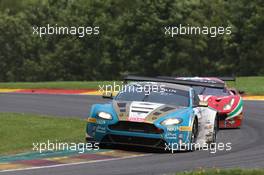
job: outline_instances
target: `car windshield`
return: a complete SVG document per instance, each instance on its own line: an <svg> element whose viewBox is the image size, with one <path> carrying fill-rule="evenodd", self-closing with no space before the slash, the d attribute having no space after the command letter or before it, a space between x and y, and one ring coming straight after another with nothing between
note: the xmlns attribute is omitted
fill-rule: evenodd
<svg viewBox="0 0 264 175"><path fill-rule="evenodd" d="M115 100L130 101L144 101L149 102L160 103L178 106L182 106L186 107L189 106L189 92L187 91L175 89L165 88L157 90L152 90L146 93L145 91L136 91L134 90L132 91L128 89L130 88L126 88L118 94L115 99Z"/></svg>
<svg viewBox="0 0 264 175"><path fill-rule="evenodd" d="M197 86L193 86L193 87L195 91L198 95L208 95L221 96L225 96L229 95L229 94L226 88L217 88L207 87Z"/></svg>

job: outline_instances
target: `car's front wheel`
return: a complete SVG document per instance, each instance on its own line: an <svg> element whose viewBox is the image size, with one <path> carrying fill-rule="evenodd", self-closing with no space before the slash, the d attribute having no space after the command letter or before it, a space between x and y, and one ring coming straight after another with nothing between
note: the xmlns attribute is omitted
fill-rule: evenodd
<svg viewBox="0 0 264 175"><path fill-rule="evenodd" d="M215 144L217 139L218 125L218 120L216 119L214 123L214 126L211 140L210 141L208 144L211 146L209 147L215 147Z"/></svg>
<svg viewBox="0 0 264 175"><path fill-rule="evenodd" d="M189 151L195 151L195 145L197 140L198 132L198 122L196 117L193 123L191 136L190 141L191 146L190 144L189 148Z"/></svg>

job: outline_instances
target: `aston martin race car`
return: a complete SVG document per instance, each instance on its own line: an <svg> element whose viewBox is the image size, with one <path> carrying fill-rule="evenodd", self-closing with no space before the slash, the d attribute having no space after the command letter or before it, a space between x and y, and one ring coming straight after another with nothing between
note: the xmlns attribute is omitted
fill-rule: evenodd
<svg viewBox="0 0 264 175"><path fill-rule="evenodd" d="M212 108L217 110L217 114L219 122L219 128L240 128L242 123L243 115L243 101L239 91L232 89L228 88L226 84L223 80L230 81L234 81L234 78L226 77L219 78L213 77L178 77L172 79L182 80L186 81L187 84L194 88L195 92L199 96L200 100L208 102L208 106ZM165 78L170 79L172 78L166 77L162 77ZM204 84L198 84L202 82ZM184 82L180 84L185 84Z"/></svg>
<svg viewBox="0 0 264 175"><path fill-rule="evenodd" d="M105 94L104 98L111 98L111 102L104 104L94 104L91 108L89 116L87 120L86 135L87 142L93 142L124 145L133 145L158 148L171 148L175 150L193 150L216 142L217 126L216 116L217 111L208 107L206 102L204 103L200 101L198 96L195 94L194 89L188 86L178 85L176 80L169 80L154 78L132 76L128 76L124 80L129 81L123 89L114 97L110 94Z"/></svg>

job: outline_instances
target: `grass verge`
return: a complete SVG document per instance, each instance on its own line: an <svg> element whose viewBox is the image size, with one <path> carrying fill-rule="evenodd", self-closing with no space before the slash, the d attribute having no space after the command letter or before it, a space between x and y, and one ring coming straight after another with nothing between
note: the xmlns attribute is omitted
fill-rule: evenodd
<svg viewBox="0 0 264 175"><path fill-rule="evenodd" d="M6 113L0 113L0 138L1 142L0 147L0 155L4 155L12 153L16 153L24 151L32 151L33 143L40 142L46 142L49 140L55 142L80 142L84 142L84 133L86 121L79 119L69 118L65 119L47 116L39 115L28 114Z"/></svg>
<svg viewBox="0 0 264 175"><path fill-rule="evenodd" d="M227 170L219 169L212 169L210 170L201 170L189 172L186 172L176 173L176 175L264 175L264 169L225 169Z"/></svg>
<svg viewBox="0 0 264 175"><path fill-rule="evenodd" d="M230 87L234 87L239 90L245 91L246 95L264 95L264 77L238 77L235 82L228 82L228 84Z"/></svg>

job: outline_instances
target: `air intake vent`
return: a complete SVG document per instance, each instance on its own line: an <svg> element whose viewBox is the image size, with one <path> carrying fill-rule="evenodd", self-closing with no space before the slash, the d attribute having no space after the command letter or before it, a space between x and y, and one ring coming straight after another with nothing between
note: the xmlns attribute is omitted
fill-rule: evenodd
<svg viewBox="0 0 264 175"><path fill-rule="evenodd" d="M147 133L152 134L162 134L164 131L161 129L157 128L154 124L144 123L134 122L120 121L117 123L109 126L109 129L114 130L122 131L133 132Z"/></svg>

